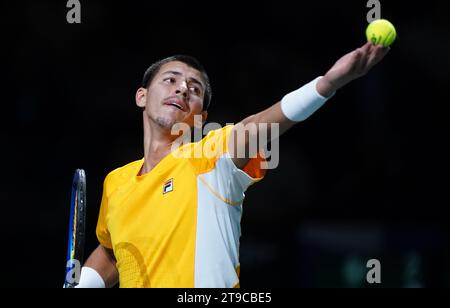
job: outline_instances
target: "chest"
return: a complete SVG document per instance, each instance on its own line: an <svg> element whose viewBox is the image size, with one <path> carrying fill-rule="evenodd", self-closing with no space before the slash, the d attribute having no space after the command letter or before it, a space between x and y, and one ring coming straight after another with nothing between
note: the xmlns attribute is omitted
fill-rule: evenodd
<svg viewBox="0 0 450 308"><path fill-rule="evenodd" d="M177 165L172 168L168 168L162 172L155 173L138 180L131 180L118 187L111 195L108 201L108 208L107 223L113 242L131 241L135 238L163 238L175 233L189 231L195 224L197 209L197 177L188 165Z"/></svg>

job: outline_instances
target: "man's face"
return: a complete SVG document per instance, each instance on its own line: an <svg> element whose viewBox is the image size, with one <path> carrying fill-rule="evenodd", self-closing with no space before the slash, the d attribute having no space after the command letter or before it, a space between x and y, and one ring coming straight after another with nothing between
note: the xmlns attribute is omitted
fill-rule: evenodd
<svg viewBox="0 0 450 308"><path fill-rule="evenodd" d="M138 106L144 107L147 114L155 123L164 128L171 129L174 124L181 122L186 123L192 127L194 124L194 115L203 115L205 121L207 112L203 110L203 100L205 93L206 87L200 72L182 62L175 61L164 64L154 78L147 90L143 89L138 89L137 100Z"/></svg>

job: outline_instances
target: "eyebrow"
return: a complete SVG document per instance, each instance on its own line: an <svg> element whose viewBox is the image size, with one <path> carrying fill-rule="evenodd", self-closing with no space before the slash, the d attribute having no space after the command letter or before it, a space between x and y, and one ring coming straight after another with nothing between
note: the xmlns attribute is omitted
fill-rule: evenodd
<svg viewBox="0 0 450 308"><path fill-rule="evenodd" d="M170 74L180 76L183 74L177 71L167 71L165 72L161 74L163 75ZM195 78L191 77L189 79L193 81L195 83L201 86L202 88L203 91L205 87L202 82L201 82Z"/></svg>

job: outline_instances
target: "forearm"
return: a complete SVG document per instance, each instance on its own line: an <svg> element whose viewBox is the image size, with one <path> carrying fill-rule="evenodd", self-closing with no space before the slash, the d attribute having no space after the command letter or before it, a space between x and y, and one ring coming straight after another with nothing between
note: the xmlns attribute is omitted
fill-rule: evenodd
<svg viewBox="0 0 450 308"><path fill-rule="evenodd" d="M334 84L333 81L329 80L328 76L326 74L324 77L318 80L316 88L318 93L319 94L324 97L329 97L333 95L340 87L343 87L340 85Z"/></svg>
<svg viewBox="0 0 450 308"><path fill-rule="evenodd" d="M325 78L318 78L299 89L285 96L282 101L259 113L251 116L245 119L236 126L233 131L242 136L245 132L245 138L235 138L231 140L235 143L229 145L234 150L233 154L236 154L236 149L245 148L245 153L247 153L247 158L233 159L236 165L241 168L248 162L248 158L255 157L256 153L252 153L249 144L257 142L258 146L252 150L264 148L270 142L279 137L296 124L307 119L323 105L334 93L334 87L326 81L320 82ZM272 132L273 125L277 125L277 133ZM324 94L328 96L324 98Z"/></svg>
<svg viewBox="0 0 450 308"><path fill-rule="evenodd" d="M250 138L256 138L260 141L259 135L266 127L259 125L264 123L271 124L279 124L280 135L299 122L304 121L316 111L337 91L353 80L363 76L375 65L383 59L390 49L368 43L363 46L345 55L338 60L324 76L285 96L281 102L262 112L247 118L236 126L234 130L239 130L243 125L254 124L258 125L258 130L248 134L244 141L229 144L229 148L235 153L238 148L246 147L246 154ZM275 137L280 137L269 134L267 140L262 140L257 148L262 148ZM241 168L248 162L248 159L238 159L232 158L236 165ZM249 157L255 153L249 153Z"/></svg>
<svg viewBox="0 0 450 308"><path fill-rule="evenodd" d="M100 276L103 281L105 287L109 288L114 286L118 281L118 273L116 267L116 261L113 254L112 250L106 248L100 245L92 252L92 253L82 268L89 268L95 271ZM83 274L82 272L80 283L81 287L85 286L89 287L89 282L83 283ZM100 281L96 284L100 287ZM92 273L89 273L91 278Z"/></svg>
<svg viewBox="0 0 450 308"><path fill-rule="evenodd" d="M267 124L267 129L269 138L271 135L271 128L275 125L279 125L279 129L280 135L298 123L290 120L285 116L282 110L281 102L278 102L267 109L257 114L250 116L242 121L237 125L243 125L254 124L258 129L258 134L261 129L265 129L265 127L259 124ZM272 137L278 137L277 135ZM252 137L257 137L256 135ZM270 142L270 140L267 141Z"/></svg>

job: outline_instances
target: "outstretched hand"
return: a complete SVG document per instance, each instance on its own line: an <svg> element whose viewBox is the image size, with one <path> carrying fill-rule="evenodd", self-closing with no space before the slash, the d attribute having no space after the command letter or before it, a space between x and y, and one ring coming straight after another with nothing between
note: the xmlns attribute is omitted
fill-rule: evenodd
<svg viewBox="0 0 450 308"><path fill-rule="evenodd" d="M347 54L338 60L334 65L319 82L317 85L317 89L320 94L326 97L330 96L334 92L350 82L367 74L371 68L381 61L389 52L390 48L385 48L380 45L374 45L369 42L363 46Z"/></svg>

